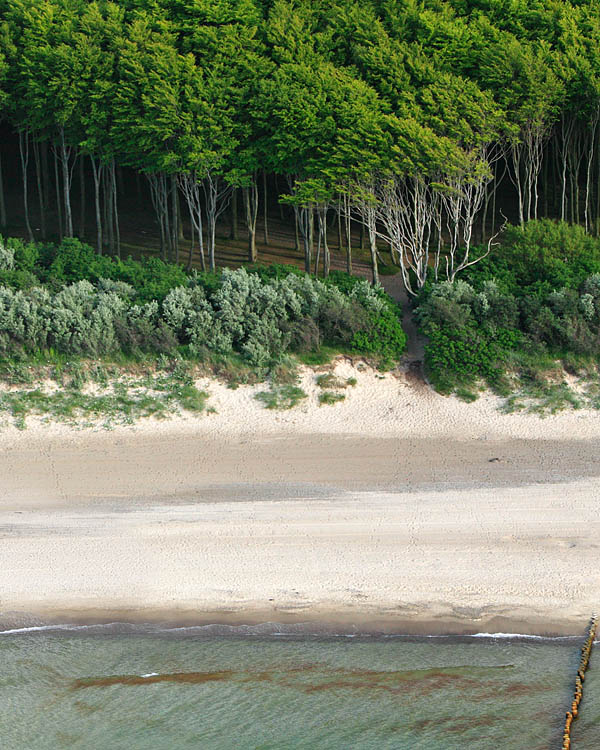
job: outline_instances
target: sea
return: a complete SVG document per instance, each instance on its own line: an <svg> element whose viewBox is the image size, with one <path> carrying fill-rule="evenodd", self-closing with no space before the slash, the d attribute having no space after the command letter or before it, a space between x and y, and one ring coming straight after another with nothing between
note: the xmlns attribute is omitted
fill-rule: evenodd
<svg viewBox="0 0 600 750"><path fill-rule="evenodd" d="M4 750L139 750L214 749L341 750L551 750L560 748L564 715L569 705L583 638L548 638L489 634L465 637L421 637L338 634L283 629L275 625L244 627L209 626L180 628L115 624L100 626L61 626L8 629L0 633L0 747ZM600 656L593 655L579 718L574 727L572 748L600 749Z"/></svg>

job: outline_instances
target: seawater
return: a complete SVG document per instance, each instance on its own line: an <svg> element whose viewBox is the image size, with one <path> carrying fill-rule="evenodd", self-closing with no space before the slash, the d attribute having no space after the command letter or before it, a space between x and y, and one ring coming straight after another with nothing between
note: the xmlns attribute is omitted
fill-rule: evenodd
<svg viewBox="0 0 600 750"><path fill-rule="evenodd" d="M313 635L200 628L162 630L118 627L16 631L0 634L0 746L5 750L56 750L66 748L93 750L251 749L372 750L494 750L501 747L523 750L549 750L559 747L564 714L569 702L582 639L528 639L500 637L428 638ZM573 733L577 748L600 748L600 665L590 665L580 719Z"/></svg>

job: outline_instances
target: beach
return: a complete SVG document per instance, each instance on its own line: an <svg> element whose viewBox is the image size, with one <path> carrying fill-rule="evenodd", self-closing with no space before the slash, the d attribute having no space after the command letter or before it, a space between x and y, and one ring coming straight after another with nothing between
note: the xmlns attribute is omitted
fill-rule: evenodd
<svg viewBox="0 0 600 750"><path fill-rule="evenodd" d="M0 610L3 628L58 622L277 623L347 632L580 634L600 599L598 556L600 541L598 461L600 418L596 412L572 411L541 419L535 415L501 415L496 397L486 394L472 405L435 394L409 373L381 374L355 362L340 361L335 374L358 380L339 405L318 407L314 373L304 369L302 386L309 395L303 404L285 413L266 410L253 398L260 386L242 386L234 391L214 382L204 382L217 413L105 430L77 430L67 426L34 424L23 433L7 426L0 434Z"/></svg>

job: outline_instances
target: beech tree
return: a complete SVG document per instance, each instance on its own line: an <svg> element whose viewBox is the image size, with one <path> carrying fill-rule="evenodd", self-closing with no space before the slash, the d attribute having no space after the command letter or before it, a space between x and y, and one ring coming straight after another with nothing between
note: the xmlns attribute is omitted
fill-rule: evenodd
<svg viewBox="0 0 600 750"><path fill-rule="evenodd" d="M479 256L473 248L495 234L503 211L521 224L542 215L582 224L587 231L600 231L600 5L572 0L513 0L409 2L340 0L335 6L301 0L131 0L125 2L66 0L0 0L0 113L8 140L0 167L0 224L6 224L6 172L20 171L17 187L23 202L17 213L25 234L75 234L73 179L79 174L79 231L84 231L86 181L92 185L98 252L120 253L121 220L119 207L131 179L141 201L140 175L146 177L157 224L162 256L178 261L183 222L192 233L188 262L216 268L219 221L236 189L243 200L250 263L257 260L257 224L262 216L265 243L269 240L267 187L278 186L282 221L288 215L307 271L329 273L331 224L337 216L339 245L352 271L352 234L359 228L368 245L373 281L377 280L378 243L389 247L412 293L432 274L452 278Z"/></svg>
<svg viewBox="0 0 600 750"><path fill-rule="evenodd" d="M139 12L128 25L118 60L118 85L115 89L113 102L114 122L111 132L111 139L123 162L147 175L160 233L161 251L163 257L171 256L173 251L172 216L170 212L169 192L173 186L168 176L177 172L180 163L176 147L185 125L185 118L190 116L180 108L180 100L195 75L193 59L190 55L182 55L176 50L172 28L167 22Z"/></svg>

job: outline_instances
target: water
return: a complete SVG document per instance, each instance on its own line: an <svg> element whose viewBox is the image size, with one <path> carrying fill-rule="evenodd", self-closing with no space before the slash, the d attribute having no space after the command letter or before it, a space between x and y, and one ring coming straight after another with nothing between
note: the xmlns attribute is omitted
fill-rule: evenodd
<svg viewBox="0 0 600 750"><path fill-rule="evenodd" d="M189 748L215 749L405 750L493 750L498 746L522 750L546 750L559 747L563 713L569 701L582 639L530 640L471 638L333 637L302 635L241 634L234 629L218 634L208 628L166 632L95 628L86 630L38 631L0 635L0 746L5 750L43 750L68 748L126 750ZM592 663L573 747L600 748L600 672Z"/></svg>

